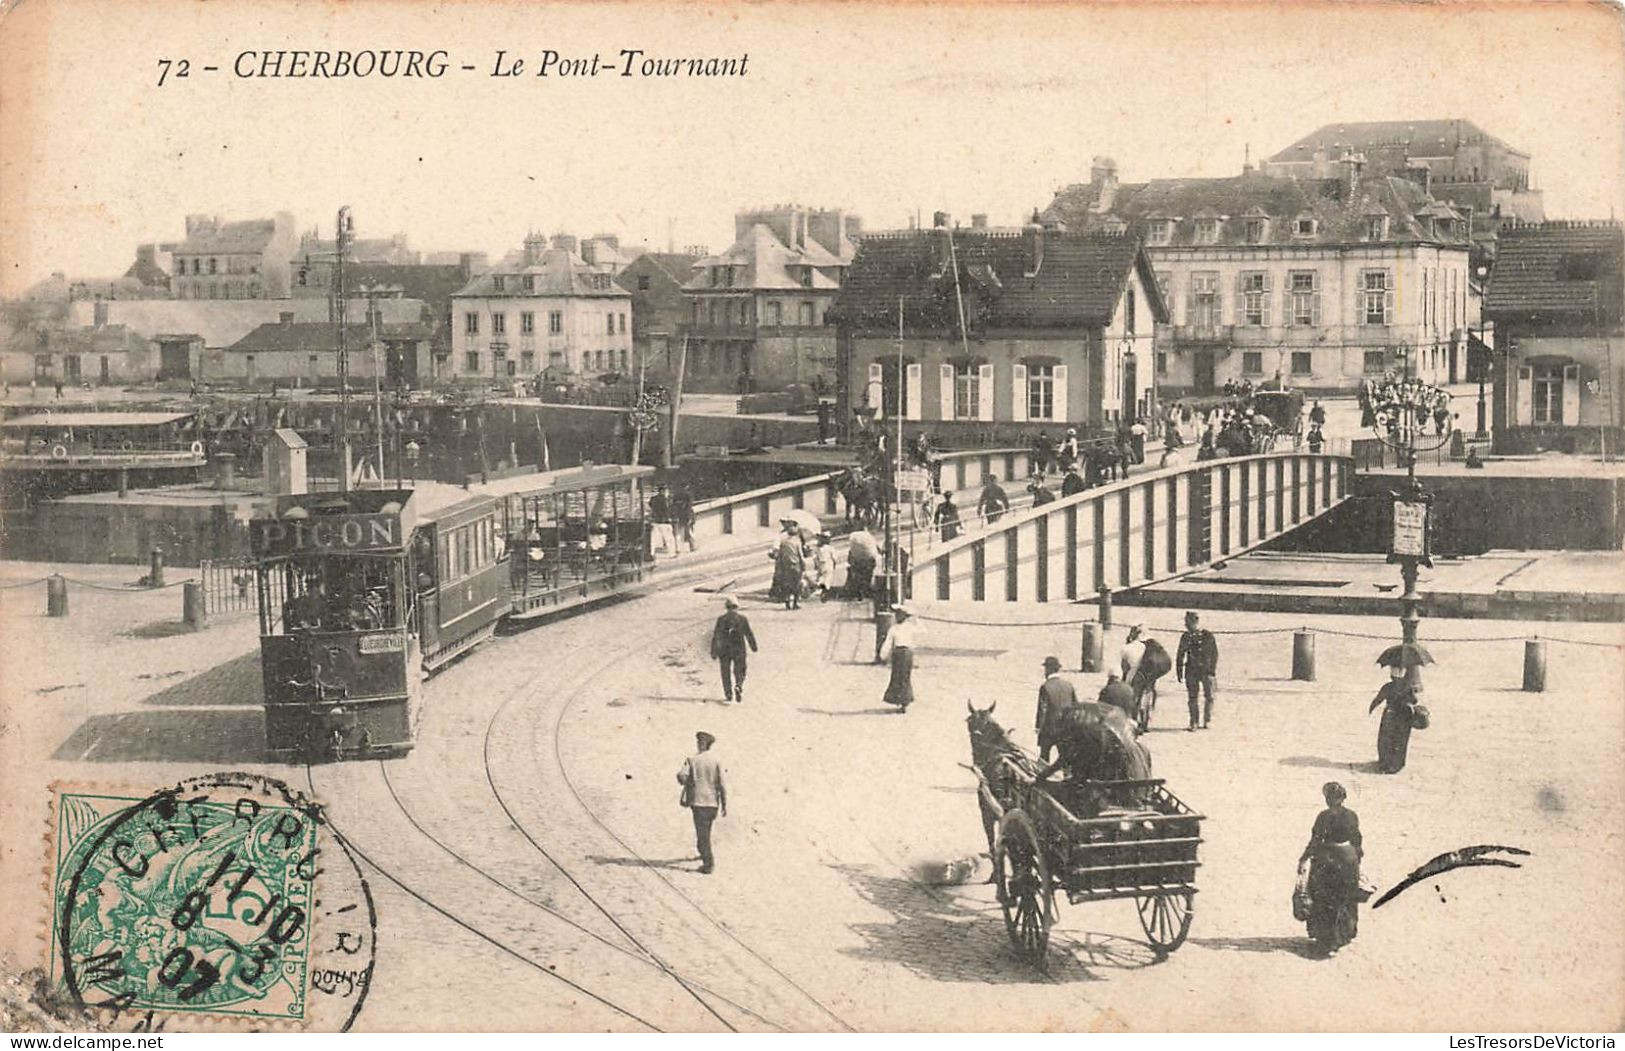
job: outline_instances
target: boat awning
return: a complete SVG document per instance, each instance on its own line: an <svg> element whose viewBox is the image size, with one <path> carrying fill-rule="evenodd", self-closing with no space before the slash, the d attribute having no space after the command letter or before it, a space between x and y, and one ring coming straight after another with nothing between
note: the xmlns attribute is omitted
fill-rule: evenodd
<svg viewBox="0 0 1625 1051"><path fill-rule="evenodd" d="M194 414L182 412L66 412L62 413L42 413L0 421L0 428L20 430L46 427L53 428L118 428L159 426L193 418Z"/></svg>

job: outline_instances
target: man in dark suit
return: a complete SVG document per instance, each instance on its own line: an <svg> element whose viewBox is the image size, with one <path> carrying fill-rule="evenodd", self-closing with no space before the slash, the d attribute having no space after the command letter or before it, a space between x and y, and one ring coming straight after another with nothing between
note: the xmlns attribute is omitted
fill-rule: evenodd
<svg viewBox="0 0 1625 1051"><path fill-rule="evenodd" d="M747 669L747 651L758 651L758 646L747 617L740 613L738 600L730 596L725 601L725 612L716 621L710 643L710 653L719 663L726 703L743 702L743 685Z"/></svg>
<svg viewBox="0 0 1625 1051"><path fill-rule="evenodd" d="M1043 662L1045 678L1039 689L1035 723L1041 760L1047 762L1050 749L1057 743L1052 736L1053 728L1060 724L1062 713L1079 703L1073 684L1058 675L1062 664L1058 658L1049 655Z"/></svg>
<svg viewBox="0 0 1625 1051"><path fill-rule="evenodd" d="M1179 642L1175 663L1176 678L1186 684L1190 722L1189 731L1209 727L1213 713L1218 654L1217 642L1212 632L1200 627L1198 613L1191 611L1185 614L1185 630ZM1204 694L1205 705L1199 709L1198 694Z"/></svg>
<svg viewBox="0 0 1625 1051"><path fill-rule="evenodd" d="M1097 698L1097 703L1118 708L1132 719L1137 718L1137 708L1136 699L1132 688L1117 671L1109 672L1107 681L1102 687Z"/></svg>

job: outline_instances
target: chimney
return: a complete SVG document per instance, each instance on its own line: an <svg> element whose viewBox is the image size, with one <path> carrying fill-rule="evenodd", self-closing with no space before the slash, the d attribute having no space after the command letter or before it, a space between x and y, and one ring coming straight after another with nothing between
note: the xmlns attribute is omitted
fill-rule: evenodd
<svg viewBox="0 0 1625 1051"><path fill-rule="evenodd" d="M988 217L986 213L974 213L971 217L971 227L974 229L986 229L988 224Z"/></svg>
<svg viewBox="0 0 1625 1051"><path fill-rule="evenodd" d="M137 264L144 268L156 267L157 246L153 243L137 245Z"/></svg>
<svg viewBox="0 0 1625 1051"><path fill-rule="evenodd" d="M578 248L578 240L574 235L564 234L555 234L552 240L552 248L575 254Z"/></svg>
<svg viewBox="0 0 1625 1051"><path fill-rule="evenodd" d="M530 267L539 265L547 248L546 238L538 233L533 232L528 235L523 243L524 250L523 257L525 266Z"/></svg>
<svg viewBox="0 0 1625 1051"><path fill-rule="evenodd" d="M1431 182L1432 168L1425 162L1413 162L1407 166L1405 174L1422 188L1425 193L1431 194Z"/></svg>
<svg viewBox="0 0 1625 1051"><path fill-rule="evenodd" d="M1092 159L1090 184L1097 188L1096 201L1093 210L1100 213L1109 212L1114 204L1116 190L1118 186L1118 172L1116 160L1108 156L1097 156Z"/></svg>
<svg viewBox="0 0 1625 1051"><path fill-rule="evenodd" d="M596 265L597 261L597 242L594 240L587 240L580 245L580 253L583 261L590 265Z"/></svg>
<svg viewBox="0 0 1625 1051"><path fill-rule="evenodd" d="M1329 164L1327 151L1323 145L1317 145L1313 152L1311 160L1311 176L1316 179L1324 179L1329 177Z"/></svg>
<svg viewBox="0 0 1625 1051"><path fill-rule="evenodd" d="M294 324L295 314L293 311L283 311L279 313L279 323L284 327L290 327Z"/></svg>
<svg viewBox="0 0 1625 1051"><path fill-rule="evenodd" d="M98 329L106 327L109 322L109 308L106 301L98 297L93 304L93 326Z"/></svg>
<svg viewBox="0 0 1625 1051"><path fill-rule="evenodd" d="M945 228L951 226L949 213L942 211L937 211L933 213L933 228Z"/></svg>
<svg viewBox="0 0 1625 1051"><path fill-rule="evenodd" d="M191 238L213 230L218 226L217 218L204 214L188 214L185 219L186 238Z"/></svg>
<svg viewBox="0 0 1625 1051"><path fill-rule="evenodd" d="M1358 186L1364 163L1364 155L1352 153L1345 150L1338 162L1338 176L1343 200L1348 201L1353 199Z"/></svg>
<svg viewBox="0 0 1625 1051"><path fill-rule="evenodd" d="M1045 232L1036 208L1029 222L1023 229L1023 239L1027 263L1025 277L1035 277L1043 265Z"/></svg>

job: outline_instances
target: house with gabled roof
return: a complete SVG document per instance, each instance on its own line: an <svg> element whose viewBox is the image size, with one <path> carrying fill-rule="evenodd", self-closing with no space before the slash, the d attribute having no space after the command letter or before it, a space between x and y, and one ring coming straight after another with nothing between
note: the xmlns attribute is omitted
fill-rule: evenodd
<svg viewBox="0 0 1625 1051"><path fill-rule="evenodd" d="M1466 373L1466 331L1477 323L1477 302L1471 294L1467 226L1462 217L1411 178L1365 172L1362 160L1352 156L1341 159L1332 178L1273 178L1249 170L1233 177L1168 179L1122 184L1110 158L1096 158L1089 182L1063 188L1041 215L1042 222L1069 230L1120 232L1143 240L1169 307L1169 324L1158 340L1155 365L1159 388L1168 396L1209 393L1229 381L1258 383L1278 378L1291 386L1330 393L1355 389L1364 377L1407 371L1435 382L1458 382Z"/></svg>
<svg viewBox="0 0 1625 1051"><path fill-rule="evenodd" d="M294 217L289 212L278 212L273 218L223 222L214 215L187 215L184 240L159 246L173 259L170 286L174 298L195 300L284 299L291 294L290 260L297 243Z"/></svg>
<svg viewBox="0 0 1625 1051"><path fill-rule="evenodd" d="M855 253L860 220L842 211L789 205L741 212L735 216L735 240L724 252L698 259L683 286L690 310L684 333L688 343L685 385L688 390L740 392L779 389L794 382L819 387L835 379L834 336L824 326L825 314Z"/></svg>
<svg viewBox="0 0 1625 1051"><path fill-rule="evenodd" d="M1618 222L1560 221L1504 227L1486 293L1485 317L1493 323L1493 440L1496 453L1523 453L1551 449L1570 452L1620 451L1625 440L1620 393L1625 384L1625 231Z"/></svg>
<svg viewBox="0 0 1625 1051"><path fill-rule="evenodd" d="M1135 238L1052 229L1035 222L1019 229L954 228L941 212L933 229L866 235L828 314L837 331L842 419L872 415L888 426L900 418L909 432L926 431L944 442L962 444L1003 430L1007 441L1046 428L1058 439L1067 426L1109 429L1156 410L1155 378L1150 368L1155 326L1168 318L1149 257Z"/></svg>

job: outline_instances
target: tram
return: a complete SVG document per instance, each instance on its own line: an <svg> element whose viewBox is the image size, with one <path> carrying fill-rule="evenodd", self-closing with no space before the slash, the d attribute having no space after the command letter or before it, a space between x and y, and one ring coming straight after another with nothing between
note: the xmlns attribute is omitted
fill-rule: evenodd
<svg viewBox="0 0 1625 1051"><path fill-rule="evenodd" d="M555 613L622 590L645 577L650 565L643 479L652 468L603 467L503 479L486 493L425 512L413 490L364 490L279 496L271 515L250 522L250 545L255 561L268 750L278 759L357 758L405 754L414 742L425 678L492 636L502 622Z"/></svg>

